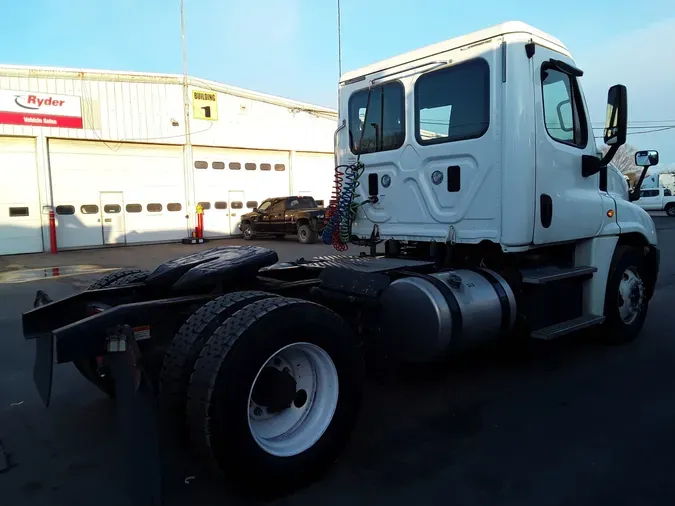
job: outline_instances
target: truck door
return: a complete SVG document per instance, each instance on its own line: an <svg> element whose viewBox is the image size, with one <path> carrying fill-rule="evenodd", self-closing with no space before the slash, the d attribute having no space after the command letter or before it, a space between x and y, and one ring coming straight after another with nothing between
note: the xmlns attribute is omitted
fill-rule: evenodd
<svg viewBox="0 0 675 506"><path fill-rule="evenodd" d="M557 52L536 45L531 62L534 85L536 148L535 162L536 168L535 200L536 214L534 233L534 243L539 244L579 239L598 235L606 219L606 204L613 208L614 202L606 192L600 192L600 174L582 177L582 155L597 155L597 149L576 70L572 60ZM556 61L562 61L573 67L557 64Z"/></svg>

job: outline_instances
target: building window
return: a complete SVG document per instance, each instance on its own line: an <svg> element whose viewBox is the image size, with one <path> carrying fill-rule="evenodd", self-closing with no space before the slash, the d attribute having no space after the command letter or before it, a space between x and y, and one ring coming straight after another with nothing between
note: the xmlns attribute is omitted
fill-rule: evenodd
<svg viewBox="0 0 675 506"><path fill-rule="evenodd" d="M208 167L208 163L205 161L195 161L194 163L194 167L197 169L207 169Z"/></svg>
<svg viewBox="0 0 675 506"><path fill-rule="evenodd" d="M177 212L182 210L182 205L179 203L169 203L167 206L167 210L170 212Z"/></svg>
<svg viewBox="0 0 675 506"><path fill-rule="evenodd" d="M246 207L250 209L256 208L258 205L257 201L247 201L246 203Z"/></svg>
<svg viewBox="0 0 675 506"><path fill-rule="evenodd" d="M274 166L274 170L277 171L285 171L285 165L283 164L275 164Z"/></svg>
<svg viewBox="0 0 675 506"><path fill-rule="evenodd" d="M270 171L271 169L271 164L265 163L264 163L260 165L260 170L263 171Z"/></svg>
<svg viewBox="0 0 675 506"><path fill-rule="evenodd" d="M246 163L245 165L245 169L248 170L256 170L256 164L254 163Z"/></svg>
<svg viewBox="0 0 675 506"><path fill-rule="evenodd" d="M159 203L151 203L146 206L147 211L153 213L160 212L163 210L163 206Z"/></svg>
<svg viewBox="0 0 675 506"><path fill-rule="evenodd" d="M104 205L104 212L108 214L117 214L121 212L121 206L117 204L108 204Z"/></svg>
<svg viewBox="0 0 675 506"><path fill-rule="evenodd" d="M550 137L559 142L581 148L587 145L588 137L586 120L581 97L575 78L547 64L543 64L542 69L542 89L545 127Z"/></svg>
<svg viewBox="0 0 675 506"><path fill-rule="evenodd" d="M9 217L28 217L29 215L29 208L27 207L10 207L9 210Z"/></svg>
<svg viewBox="0 0 675 506"><path fill-rule="evenodd" d="M228 207L227 202L221 201L216 201L214 205L215 209L220 210L227 209Z"/></svg>
<svg viewBox="0 0 675 506"><path fill-rule="evenodd" d="M241 164L237 162L230 162L229 165L229 169L232 170L240 170L241 168Z"/></svg>
<svg viewBox="0 0 675 506"><path fill-rule="evenodd" d="M127 204L126 207L126 212L131 213L140 213L142 210L142 206L139 204Z"/></svg>
<svg viewBox="0 0 675 506"><path fill-rule="evenodd" d="M402 146L405 138L405 94L403 85L399 82L393 82L372 88L369 99L369 92L367 88L354 93L349 100L349 125L350 147L353 154L378 152L397 149ZM362 135L362 127L365 123L365 129Z"/></svg>
<svg viewBox="0 0 675 506"><path fill-rule="evenodd" d="M207 210L211 208L211 206L210 202L200 202L197 204L203 208L203 210Z"/></svg>
<svg viewBox="0 0 675 506"><path fill-rule="evenodd" d="M75 207L71 205L58 205L60 206L56 206L55 212L59 215L71 215L75 214Z"/></svg>
<svg viewBox="0 0 675 506"><path fill-rule="evenodd" d="M419 144L424 145L451 142L479 138L488 130L490 119L490 68L486 60L479 58L439 70L426 73L419 77L415 85L415 101L416 137Z"/></svg>
<svg viewBox="0 0 675 506"><path fill-rule="evenodd" d="M231 203L231 208L234 209L242 209L243 207L243 206L242 202L238 201L235 201Z"/></svg>
<svg viewBox="0 0 675 506"><path fill-rule="evenodd" d="M224 162L213 162L212 164L212 168L216 170L224 170L225 166Z"/></svg>
<svg viewBox="0 0 675 506"><path fill-rule="evenodd" d="M96 205L82 205L80 209L82 214L98 214L99 212L99 207Z"/></svg>

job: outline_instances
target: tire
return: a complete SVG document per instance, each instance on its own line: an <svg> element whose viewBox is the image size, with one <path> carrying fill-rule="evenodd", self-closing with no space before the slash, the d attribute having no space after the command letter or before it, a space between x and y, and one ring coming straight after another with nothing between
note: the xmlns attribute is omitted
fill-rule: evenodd
<svg viewBox="0 0 675 506"><path fill-rule="evenodd" d="M193 313L177 332L169 346L163 360L160 376L159 388L162 405L170 411L184 415L189 381L200 352L208 340L218 327L238 310L255 301L275 296L277 295L258 291L245 291L226 294L209 302Z"/></svg>
<svg viewBox="0 0 675 506"><path fill-rule="evenodd" d="M96 359L87 359L74 361L75 368L88 380L111 398L115 398L115 386L113 377L107 372L100 370ZM87 290L94 290L131 284L140 282L147 278L150 273L149 271L140 269L122 269L124 270L115 271L98 280L88 287Z"/></svg>
<svg viewBox="0 0 675 506"><path fill-rule="evenodd" d="M675 204L669 204L665 207L665 211L666 213L669 217L675 217Z"/></svg>
<svg viewBox="0 0 675 506"><path fill-rule="evenodd" d="M633 341L638 337L647 315L649 302L647 295L647 288L644 280L648 278L644 255L634 247L621 245L616 248L608 276L605 300L605 315L606 319L602 326L601 338L603 342L614 345L623 344ZM632 301L628 301L628 293L637 299Z"/></svg>
<svg viewBox="0 0 675 506"><path fill-rule="evenodd" d="M250 240L254 238L255 237L255 233L251 225L249 224L243 224L241 227L242 234L244 239L246 240Z"/></svg>
<svg viewBox="0 0 675 506"><path fill-rule="evenodd" d="M304 300L275 297L254 302L237 312L216 331L201 352L190 381L187 405L187 419L193 445L241 492L262 496L268 499L289 493L313 482L331 467L348 441L356 421L360 405L363 376L363 363L350 328L342 318L327 308ZM295 439L293 430L306 430L306 423L300 422L277 430L286 431L284 441L287 445L304 443L306 447L284 454L254 434L252 417L261 415L253 407L253 385L264 365L280 351L298 349L302 346L305 352L324 357L318 366L308 366L314 375L299 375L298 379L309 378L327 383L334 381L338 388L323 389L311 396L312 402L308 405L306 397L303 406L323 408L307 411L304 421L313 420L326 430L313 432L303 432L301 437ZM285 378L291 377L278 370L286 364L294 370L302 364L301 356L308 357L300 352L296 357L274 361L274 367L266 368ZM279 389L287 385L275 378L268 386ZM298 403L301 390L290 390L292 395ZM330 369L332 363L335 376L323 372ZM321 420L321 415L328 412L334 414ZM283 414L298 414L290 408Z"/></svg>
<svg viewBox="0 0 675 506"><path fill-rule="evenodd" d="M298 227L298 239L300 243L305 244L311 244L316 243L317 239L317 234L311 228L308 224L304 224Z"/></svg>

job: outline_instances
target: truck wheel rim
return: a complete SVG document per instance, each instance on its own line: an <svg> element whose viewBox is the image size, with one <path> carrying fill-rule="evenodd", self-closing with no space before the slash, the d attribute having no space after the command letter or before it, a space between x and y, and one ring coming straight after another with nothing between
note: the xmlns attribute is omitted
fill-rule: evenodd
<svg viewBox="0 0 675 506"><path fill-rule="evenodd" d="M244 235L245 237L249 237L251 236L251 232L250 228L245 228L244 231Z"/></svg>
<svg viewBox="0 0 675 506"><path fill-rule="evenodd" d="M666 211L669 216L675 216L675 207L669 207Z"/></svg>
<svg viewBox="0 0 675 506"><path fill-rule="evenodd" d="M633 323L640 313L644 304L644 299L645 295L644 284L639 275L633 267L629 267L622 275L619 287L618 300L619 314L624 323L629 325Z"/></svg>
<svg viewBox="0 0 675 506"><path fill-rule="evenodd" d="M303 240L304 239L307 237L307 232L303 229L301 229L300 232L300 236Z"/></svg>
<svg viewBox="0 0 675 506"><path fill-rule="evenodd" d="M339 394L338 374L334 363L326 351L314 344L302 342L289 345L274 353L258 371L249 393L248 406L248 423L251 434L260 448L269 454L281 457L288 457L300 454L313 446L322 436L332 421L337 406ZM261 375L268 367L273 369L266 372L278 375L283 372L295 381L295 391L291 398L286 399L288 407L280 411L272 412L262 403L256 402L256 392L263 388ZM279 381L273 380L269 386L278 395Z"/></svg>

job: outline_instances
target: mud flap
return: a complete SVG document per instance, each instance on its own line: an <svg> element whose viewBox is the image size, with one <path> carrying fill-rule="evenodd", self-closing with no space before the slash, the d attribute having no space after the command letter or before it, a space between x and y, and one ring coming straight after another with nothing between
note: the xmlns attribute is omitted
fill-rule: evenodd
<svg viewBox="0 0 675 506"><path fill-rule="evenodd" d="M54 339L52 334L36 338L36 344L34 365L33 372L33 378L39 394L46 407L50 404L52 385L54 357ZM32 307L36 308L53 302L45 292L38 290Z"/></svg>
<svg viewBox="0 0 675 506"><path fill-rule="evenodd" d="M104 360L110 369L115 382L116 402L119 429L122 439L120 447L122 451L120 469L125 469L128 473L130 492L135 504L146 506L159 506L163 504L162 462L161 453L162 428L158 414L158 401L149 377L142 365L142 356L130 326L124 326L124 336L118 336L119 351L105 355Z"/></svg>

